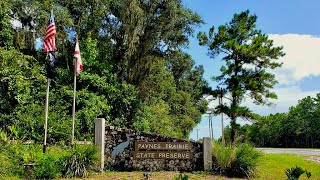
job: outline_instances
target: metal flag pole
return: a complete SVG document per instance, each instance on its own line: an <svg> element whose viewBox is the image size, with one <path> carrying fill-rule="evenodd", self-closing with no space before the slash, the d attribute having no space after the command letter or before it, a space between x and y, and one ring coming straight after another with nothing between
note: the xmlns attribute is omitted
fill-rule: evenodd
<svg viewBox="0 0 320 180"><path fill-rule="evenodd" d="M74 145L74 140L75 124L75 109L76 93L76 61L77 61L75 58L74 63L74 86L73 101L72 117L72 140L71 144Z"/></svg>
<svg viewBox="0 0 320 180"><path fill-rule="evenodd" d="M43 153L47 152L46 151L47 141L47 136L48 116L48 110L49 98L50 78L53 78L54 76L54 66L56 55L55 53L56 49L55 41L54 37L56 33L56 30L54 20L53 10L51 10L50 17L48 25L46 32L46 35L44 41L44 52L48 53L47 54L46 58L47 57L49 56L49 62L47 62L47 83L46 92L45 111L45 121L44 125L45 133L43 148Z"/></svg>
<svg viewBox="0 0 320 180"><path fill-rule="evenodd" d="M198 140L198 130L200 129L196 129L197 131L197 142Z"/></svg>
<svg viewBox="0 0 320 180"><path fill-rule="evenodd" d="M48 116L48 112L49 96L49 92L50 82L50 78L47 78L46 96L45 105L45 122L44 126L45 134L43 148L43 153L47 152L46 151L47 139L47 128Z"/></svg>
<svg viewBox="0 0 320 180"><path fill-rule="evenodd" d="M75 116L76 98L76 77L78 73L78 64L80 70L82 69L82 65L81 61L80 52L78 41L78 36L76 36L76 45L74 55L75 58L74 63L74 88L73 101L72 118L72 138L71 142L72 146L74 145L74 141L75 125Z"/></svg>

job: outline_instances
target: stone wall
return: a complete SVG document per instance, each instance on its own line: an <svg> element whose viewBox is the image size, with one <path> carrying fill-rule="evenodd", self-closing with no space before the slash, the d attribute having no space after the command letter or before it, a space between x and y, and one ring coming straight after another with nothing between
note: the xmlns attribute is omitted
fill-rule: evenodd
<svg viewBox="0 0 320 180"><path fill-rule="evenodd" d="M112 126L105 126L105 169L113 170L126 171L192 171L201 171L204 169L203 164L203 144L201 143L173 138L139 132L133 131L134 130L116 128ZM152 142L188 142L192 143L192 149L188 151L193 153L193 158L191 159L133 159L133 153L135 150L134 141Z"/></svg>

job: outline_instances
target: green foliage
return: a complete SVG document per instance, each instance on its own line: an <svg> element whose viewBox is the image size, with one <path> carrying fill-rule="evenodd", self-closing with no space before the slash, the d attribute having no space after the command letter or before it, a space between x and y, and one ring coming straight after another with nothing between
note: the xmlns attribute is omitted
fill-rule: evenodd
<svg viewBox="0 0 320 180"><path fill-rule="evenodd" d="M11 176L26 177L31 176L30 172L25 171L26 164L32 164L36 161L35 160L42 156L42 150L41 146L37 145L28 144L24 144L18 141L14 141L14 142L9 143L1 147L0 158L0 163L5 166L1 166L5 168L0 168L0 175L3 176Z"/></svg>
<svg viewBox="0 0 320 180"><path fill-rule="evenodd" d="M308 178L310 178L311 174L311 173L306 170L304 170L300 167L296 166L297 167L293 167L288 169L287 168L285 172L288 180L298 180L301 175L306 172L307 179Z"/></svg>
<svg viewBox="0 0 320 180"><path fill-rule="evenodd" d="M236 160L236 150L234 146L229 145L225 146L215 141L212 147L212 154L214 158L214 166L215 164L219 165L217 167L218 169L214 171L220 171L220 173L225 173L224 171L231 168L232 167L232 163Z"/></svg>
<svg viewBox="0 0 320 180"><path fill-rule="evenodd" d="M3 145L7 144L9 141L9 140L6 133L2 130L0 128L0 144Z"/></svg>
<svg viewBox="0 0 320 180"><path fill-rule="evenodd" d="M285 173L285 170L290 168L294 165L295 165L302 167L309 170L314 173L312 175L312 178L309 179L320 179L320 170L319 172L320 165L319 163L313 162L309 160L306 160L305 157L301 156L302 155L287 154L265 153L261 158L258 167L257 174L255 174L255 179L287 179L287 177ZM301 180L302 179L306 179L302 174Z"/></svg>
<svg viewBox="0 0 320 180"><path fill-rule="evenodd" d="M1 162L0 171L0 179L9 174L10 172L10 163L7 151L6 149L8 141L6 133L1 130L0 131L0 164Z"/></svg>
<svg viewBox="0 0 320 180"><path fill-rule="evenodd" d="M0 147L0 162L2 166L0 166L0 177L17 176L23 178L47 179L51 179L61 177L82 177L86 175L89 170L95 170L97 160L98 156L96 147L92 145L76 145L73 149L69 148L56 146L52 146L48 147L46 154L42 153L42 146L34 144L24 144L18 141L16 141L4 145Z"/></svg>
<svg viewBox="0 0 320 180"><path fill-rule="evenodd" d="M7 133L9 139L32 140L38 142L43 140L43 121L46 77L44 76L45 58L38 43L44 37L49 17L49 10L53 9L55 16L55 22L57 29L56 41L58 52L56 71L56 78L51 81L49 98L48 143L52 144L64 140L66 144L70 142L73 92L73 67L74 35L78 34L84 69L77 78L76 117L76 124L75 133L76 139L91 139L93 131L93 122L96 117L105 117L108 124L171 136L187 138L192 128L200 122L201 114L206 111L206 102L201 99L202 95L208 87L208 83L203 79L203 66L195 67L194 62L188 54L180 50L188 44L188 38L194 31L193 27L203 23L199 15L184 6L181 0L155 1L144 0L140 1L135 0L125 1L120 0L110 1L101 0L85 2L79 0L71 1L59 1L41 0L29 1L21 0L11 1L5 0L0 3L1 11L0 18L0 128ZM12 27L10 21L11 17L21 23L21 27ZM161 114L157 112L157 108L161 110Z"/></svg>
<svg viewBox="0 0 320 180"><path fill-rule="evenodd" d="M257 146L262 147L290 147L309 148L320 147L320 138L319 140L320 133L318 130L320 127L319 119L320 121L320 94L318 94L314 97L309 96L300 100L296 106L290 107L288 113L282 113L272 114L268 116L263 117L251 125L246 125L238 128L238 134L244 137L245 141L251 142ZM230 129L226 127L225 136L230 136Z"/></svg>
<svg viewBox="0 0 320 180"><path fill-rule="evenodd" d="M9 6L9 2L8 0L4 0L0 2L0 10L1 8L0 16L0 47L8 48L12 47L13 43L13 38L12 31L13 29L11 24L10 23L9 10L10 10Z"/></svg>
<svg viewBox="0 0 320 180"><path fill-rule="evenodd" d="M215 172L221 174L231 177L246 177L248 178L253 175L257 167L258 161L261 153L254 149L251 145L243 143L244 144L230 144L224 145L218 142L214 142L212 149L212 153L214 158L213 166L216 167Z"/></svg>
<svg viewBox="0 0 320 180"><path fill-rule="evenodd" d="M208 47L209 55L213 58L220 54L224 56L222 60L225 64L220 68L221 75L211 78L220 84L215 91L214 96L222 96L225 94L230 94L230 103L221 105L216 108L216 113L225 113L231 120L231 141L234 141L236 130L236 118L252 119L256 116L251 112L249 108L241 106L246 94L253 100L255 104L262 105L271 105L267 100L277 98L276 94L270 91L277 82L273 74L266 70L270 69L272 70L281 66L281 63L273 61L284 55L282 51L282 47L274 47L272 40L268 39L268 36L256 28L257 15L250 15L248 10L238 14L234 14L233 19L227 24L219 26L216 32L214 27L210 28L208 35L203 32L198 33L199 44Z"/></svg>
<svg viewBox="0 0 320 180"><path fill-rule="evenodd" d="M188 180L189 178L190 177L186 174L180 172L179 175L174 176L173 180Z"/></svg>
<svg viewBox="0 0 320 180"><path fill-rule="evenodd" d="M87 175L88 171L94 169L94 166L98 158L98 154L97 153L98 151L96 147L92 145L87 145L85 146L75 146L70 155L70 156L65 157L64 168L62 172L64 176L69 178L74 177L83 177Z"/></svg>
<svg viewBox="0 0 320 180"><path fill-rule="evenodd" d="M310 172L306 170L305 171L306 175L308 179L311 177L311 172Z"/></svg>
<svg viewBox="0 0 320 180"><path fill-rule="evenodd" d="M56 152L50 151L45 154L41 155L40 157L36 159L34 169L33 167L32 171L34 178L39 179L53 179L59 177L61 177L61 172L63 168L63 158L62 154Z"/></svg>

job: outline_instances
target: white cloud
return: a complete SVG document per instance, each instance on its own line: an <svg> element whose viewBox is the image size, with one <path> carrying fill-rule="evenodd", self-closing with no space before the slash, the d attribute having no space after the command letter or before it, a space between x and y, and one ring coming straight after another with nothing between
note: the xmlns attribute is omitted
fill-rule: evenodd
<svg viewBox="0 0 320 180"><path fill-rule="evenodd" d="M297 86L288 86L290 87L278 88L274 89L273 91L277 94L278 98L278 99L274 100L270 100L276 105L271 107L265 106L258 106L249 101L246 101L243 105L250 107L253 111L253 112L257 113L261 115L267 115L276 113L281 112L287 112L289 111L289 107L297 105L298 101L308 96L315 96L320 91L305 91L301 90L301 88Z"/></svg>
<svg viewBox="0 0 320 180"><path fill-rule="evenodd" d="M276 78L280 84L287 85L291 85L295 84L304 78L311 76L320 76L320 38L310 35L288 34L279 35L277 34L272 34L268 37L274 41L274 46L283 46L286 55L278 60L284 63L282 67L275 70Z"/></svg>

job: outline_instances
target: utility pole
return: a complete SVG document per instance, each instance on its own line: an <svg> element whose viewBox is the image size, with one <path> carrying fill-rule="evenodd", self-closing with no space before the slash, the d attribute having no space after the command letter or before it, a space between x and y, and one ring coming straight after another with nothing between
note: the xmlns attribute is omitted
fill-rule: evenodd
<svg viewBox="0 0 320 180"><path fill-rule="evenodd" d="M198 140L198 130L200 129L196 129L197 131L197 142Z"/></svg>
<svg viewBox="0 0 320 180"><path fill-rule="evenodd" d="M213 129L212 116L212 112L208 113L207 114L209 115L205 117L208 117L209 127L209 132L210 138L213 138Z"/></svg>
<svg viewBox="0 0 320 180"><path fill-rule="evenodd" d="M209 115L204 117L208 117L209 131L209 135L211 139L211 130L210 117L210 113L206 113Z"/></svg>

